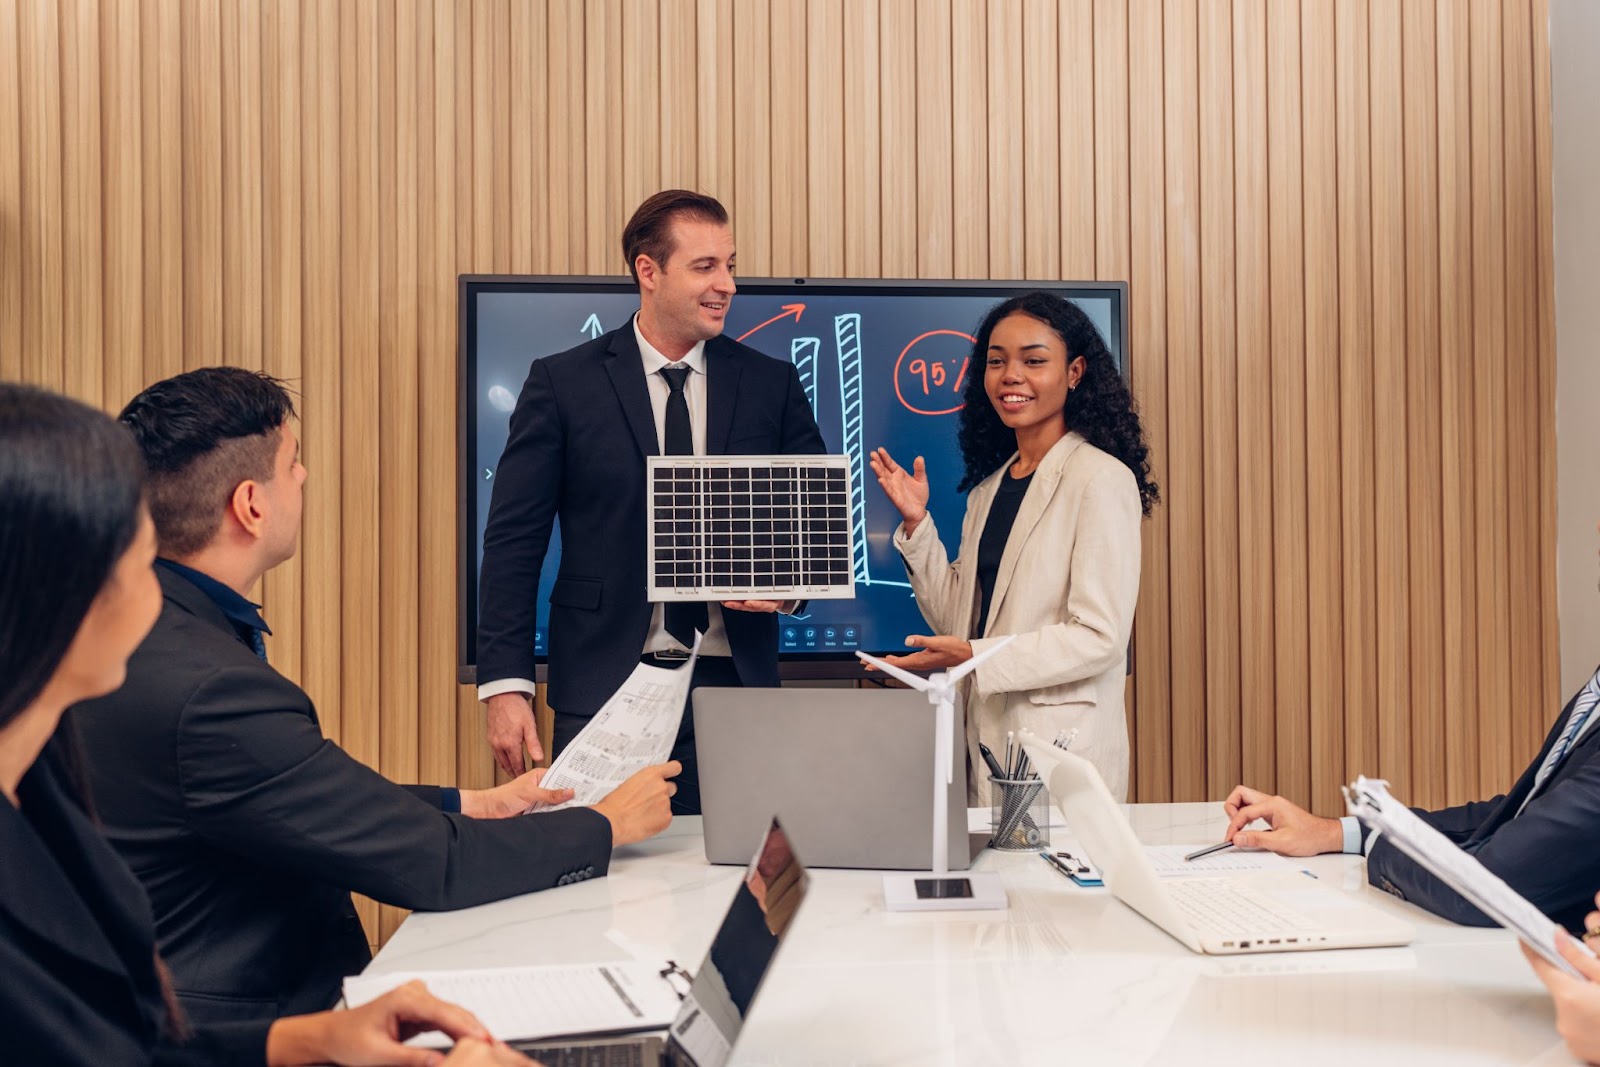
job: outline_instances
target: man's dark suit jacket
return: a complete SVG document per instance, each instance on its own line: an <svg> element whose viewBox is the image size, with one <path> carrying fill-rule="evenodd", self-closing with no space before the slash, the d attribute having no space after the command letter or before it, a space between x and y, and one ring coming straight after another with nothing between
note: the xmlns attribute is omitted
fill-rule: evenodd
<svg viewBox="0 0 1600 1067"><path fill-rule="evenodd" d="M0 1061L19 1064L88 1065L264 1064L267 1021L197 1027L192 1039L180 1045L171 1035L155 962L155 937L148 899L130 871L95 828L76 795L65 759L64 726L23 778L18 791L21 809L0 800L0 1025Z"/></svg>
<svg viewBox="0 0 1600 1067"><path fill-rule="evenodd" d="M653 609L647 601L645 457L661 451L632 319L622 327L566 352L534 360L511 419L509 439L496 472L481 569L477 677L480 684L507 678L534 679L537 584L555 520L560 519L562 560L552 591L548 636L548 704L564 715L591 716L638 665ZM705 343L707 454L819 454L826 448L795 368L720 335ZM764 687L778 686L777 615L728 610L723 614L730 650L742 684Z"/></svg>
<svg viewBox="0 0 1600 1067"><path fill-rule="evenodd" d="M1558 718L1538 754L1507 795L1432 812L1415 809L1418 815L1476 858L1556 922L1578 933L1600 887L1600 726L1591 727L1566 756L1540 792L1518 816L1517 811L1531 791L1537 771L1560 734L1577 696L1573 698ZM1454 922L1475 926L1495 925L1492 920L1380 835L1367 859L1369 883Z"/></svg>
<svg viewBox="0 0 1600 1067"><path fill-rule="evenodd" d="M359 972L371 956L350 892L414 910L455 910L607 872L612 835L605 817L587 808L499 820L480 820L440 811L437 789L396 786L324 738L307 695L249 650L209 596L177 574L158 567L165 602L154 630L131 658L123 688L77 709L94 795L107 835L145 885L154 909L158 939L186 1009L198 1020L258 1018L327 1008L336 998L342 976Z"/></svg>

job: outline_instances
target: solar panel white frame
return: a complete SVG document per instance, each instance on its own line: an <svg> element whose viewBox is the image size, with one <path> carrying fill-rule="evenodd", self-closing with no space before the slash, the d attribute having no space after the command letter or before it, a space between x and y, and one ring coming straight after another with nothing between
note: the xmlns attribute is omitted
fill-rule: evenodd
<svg viewBox="0 0 1600 1067"><path fill-rule="evenodd" d="M846 599L854 597L851 464L848 455L820 456L647 456L647 527L648 599L652 602L740 599Z"/></svg>

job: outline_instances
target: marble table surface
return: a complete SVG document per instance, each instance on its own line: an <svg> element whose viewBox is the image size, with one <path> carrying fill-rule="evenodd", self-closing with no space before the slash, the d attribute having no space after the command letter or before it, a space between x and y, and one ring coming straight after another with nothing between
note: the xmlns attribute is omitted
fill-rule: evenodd
<svg viewBox="0 0 1600 1067"><path fill-rule="evenodd" d="M1324 856L1302 861L1320 880L1406 918L1418 931L1410 947L1211 958L1195 955L1102 890L1076 887L1034 856L983 851L974 867L1001 873L1011 906L1005 912L885 913L879 873L815 869L810 892L735 1050L735 1064L1267 1064L1564 1065L1573 1063L1556 1035L1550 1002L1506 931L1455 927L1365 885L1360 857ZM741 871L705 862L699 818L679 818L657 839L618 850L608 877L455 912L410 915L367 972L673 958L692 970L699 966ZM1218 804L1129 805L1133 827L1147 844L1201 844L1217 840L1224 822Z"/></svg>

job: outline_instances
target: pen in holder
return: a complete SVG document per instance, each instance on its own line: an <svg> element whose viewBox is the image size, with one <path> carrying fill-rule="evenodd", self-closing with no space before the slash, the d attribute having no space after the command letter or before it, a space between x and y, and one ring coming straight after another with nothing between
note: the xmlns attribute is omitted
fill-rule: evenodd
<svg viewBox="0 0 1600 1067"><path fill-rule="evenodd" d="M1038 851L1049 847L1049 796L1041 779L1032 775L1021 778L1002 778L991 775L989 779L991 790L991 819L992 835L988 847L1003 851Z"/></svg>

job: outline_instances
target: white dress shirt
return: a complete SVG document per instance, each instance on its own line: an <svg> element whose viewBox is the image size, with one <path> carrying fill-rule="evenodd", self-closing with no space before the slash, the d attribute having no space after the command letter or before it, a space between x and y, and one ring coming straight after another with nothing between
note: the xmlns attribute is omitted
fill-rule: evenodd
<svg viewBox="0 0 1600 1067"><path fill-rule="evenodd" d="M707 433L706 402L706 374L704 344L702 340L676 363L689 368L685 396L690 416L694 454L705 456ZM633 328L641 355L643 371L650 398L658 445L665 440L665 420L670 388L660 371L673 363L648 342L640 329L635 314ZM719 603L707 603L708 623L701 641L701 655L731 656ZM664 621L664 604L652 604L651 622L642 651L647 653L670 650L687 651L684 645L666 631Z"/></svg>

